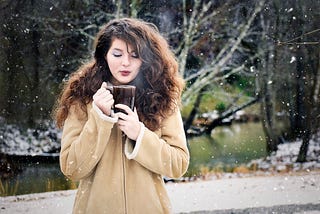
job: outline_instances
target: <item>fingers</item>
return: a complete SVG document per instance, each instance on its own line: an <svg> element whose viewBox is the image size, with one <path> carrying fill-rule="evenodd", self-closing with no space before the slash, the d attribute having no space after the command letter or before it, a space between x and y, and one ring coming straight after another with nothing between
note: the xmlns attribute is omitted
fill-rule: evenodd
<svg viewBox="0 0 320 214"><path fill-rule="evenodd" d="M94 96L96 96L94 97L100 96L105 93L108 92L106 93L110 92L109 93L111 92L107 90L107 85L104 81L101 86L97 91Z"/></svg>
<svg viewBox="0 0 320 214"><path fill-rule="evenodd" d="M131 114L134 112L130 109L131 108L126 105L122 104L116 104L115 107L116 108L120 109L127 113L127 114Z"/></svg>
<svg viewBox="0 0 320 214"><path fill-rule="evenodd" d="M134 112L127 106L123 104L116 104L115 107L124 111L125 112L118 112L115 114L120 120L118 122L120 126L124 125L128 123L134 123L139 122L138 116L136 112Z"/></svg>
<svg viewBox="0 0 320 214"><path fill-rule="evenodd" d="M105 82L103 82L101 86L101 88L106 88L107 90L107 83Z"/></svg>
<svg viewBox="0 0 320 214"><path fill-rule="evenodd" d="M105 100L109 101L113 99L113 97L111 93L109 92L111 91L109 91L104 88L100 88L94 95L93 97L94 101L101 100Z"/></svg>
<svg viewBox="0 0 320 214"><path fill-rule="evenodd" d="M113 105L114 101L113 96L107 88L107 85L104 81L101 85L101 86L93 96L93 100L96 105L107 115L110 115L111 113L111 109Z"/></svg>
<svg viewBox="0 0 320 214"><path fill-rule="evenodd" d="M119 119L118 122L118 126L121 131L129 138L133 140L136 140L140 132L140 128L141 128L139 118L129 109L132 113L128 114L122 113L120 112L116 114Z"/></svg>

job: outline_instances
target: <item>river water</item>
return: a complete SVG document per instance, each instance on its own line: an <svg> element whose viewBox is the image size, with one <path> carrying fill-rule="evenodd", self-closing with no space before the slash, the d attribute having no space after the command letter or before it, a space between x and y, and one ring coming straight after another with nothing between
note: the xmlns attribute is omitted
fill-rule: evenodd
<svg viewBox="0 0 320 214"><path fill-rule="evenodd" d="M262 128L261 123L248 123L244 124L234 124L230 126L224 126L215 128L210 136L200 136L189 139L190 155L191 157L190 164L187 176L196 176L208 171L216 171L231 172L235 167L246 164L252 160L266 156L266 144L264 134Z"/></svg>
<svg viewBox="0 0 320 214"><path fill-rule="evenodd" d="M247 163L251 160L266 156L265 146L265 142L262 128L260 123L248 123L246 124L234 124L230 126L222 127L218 127L214 129L211 136L205 136L193 137L188 140L189 147L191 156L189 169L185 176L187 177L196 176L200 176L209 171L231 171L235 167ZM60 171L58 162L52 163L33 162L22 164L23 171L14 177L9 179L1 179L0 184L0 196L17 195L34 193L60 190L75 189L78 184L65 178Z"/></svg>

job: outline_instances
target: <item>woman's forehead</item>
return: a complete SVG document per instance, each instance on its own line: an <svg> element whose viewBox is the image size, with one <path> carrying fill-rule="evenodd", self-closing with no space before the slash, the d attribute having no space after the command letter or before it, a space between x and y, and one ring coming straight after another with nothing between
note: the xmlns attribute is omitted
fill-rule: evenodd
<svg viewBox="0 0 320 214"><path fill-rule="evenodd" d="M118 38L114 38L112 41L111 46L111 48L115 49L124 50L128 50L130 52L135 50L136 48L128 42L122 39Z"/></svg>

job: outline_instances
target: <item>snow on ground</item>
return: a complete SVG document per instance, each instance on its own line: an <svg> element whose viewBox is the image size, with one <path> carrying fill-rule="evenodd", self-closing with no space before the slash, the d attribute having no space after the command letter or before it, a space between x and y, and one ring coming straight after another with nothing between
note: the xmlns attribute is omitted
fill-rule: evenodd
<svg viewBox="0 0 320 214"><path fill-rule="evenodd" d="M216 179L207 176L207 180L198 180L191 182L182 182L174 183L168 182L166 186L173 205L173 209L175 213L180 213L215 210L240 209L247 208L277 206L280 205L297 205L302 204L308 207L315 204L317 208L314 213L320 213L319 207L320 201L320 133L310 141L306 163L295 163L301 143L299 140L289 143L279 145L278 151L266 158L251 161L247 166L256 171L255 176L248 175L244 176L234 175L237 173L226 174L219 177L224 179ZM46 129L28 129L26 133L21 133L18 128L10 125L0 127L0 152L12 154L25 154L25 150L32 154L40 155L44 153L53 152L59 149L58 139L62 136L52 125L48 125ZM35 214L40 213L71 213L75 192L74 190L16 196L0 197L0 212L4 214L29 213Z"/></svg>
<svg viewBox="0 0 320 214"><path fill-rule="evenodd" d="M46 154L59 153L60 147L61 131L56 129L54 123L50 121L44 121L40 127L33 129L29 128L24 131L16 125L6 124L3 119L0 118L0 122L4 124L4 125L0 127L0 153L8 154L13 155L42 155Z"/></svg>
<svg viewBox="0 0 320 214"><path fill-rule="evenodd" d="M253 168L258 171L277 172L299 171L320 170L320 133L316 134L311 141L310 139L309 146L307 156L307 161L304 163L297 163L296 161L302 141L298 140L294 142L287 143L278 145L278 150L267 157L251 161L248 165L249 168Z"/></svg>
<svg viewBox="0 0 320 214"><path fill-rule="evenodd" d="M234 178L224 179L189 182L173 183L167 183L166 187L172 203L174 213L188 213L193 212L198 213L213 213L211 211L218 211L214 213L305 213L320 213L320 172L313 172L306 173L285 174L273 176L260 176L241 178ZM20 213L29 214L66 214L71 213L76 190L63 191L51 192L16 196L0 197L0 213L5 214L16 214ZM260 208L251 212L236 212L229 209L246 209L249 208ZM277 209L281 206L282 211ZM277 210L272 212L269 210ZM289 210L288 212L282 210Z"/></svg>
<svg viewBox="0 0 320 214"><path fill-rule="evenodd" d="M46 154L59 153L61 136L61 130L56 129L55 124L51 121L45 121L41 123L42 125L35 129L28 128L26 131L22 131L18 126L10 124L6 124L3 118L0 117L0 122L4 124L0 128L0 153L16 155L42 155ZM257 170L268 171L289 171L291 170L296 171L310 169L320 169L320 132L314 136L310 143L307 156L307 163L295 163L301 143L301 139L293 142L278 145L278 151L266 158L255 160L249 163L248 166Z"/></svg>

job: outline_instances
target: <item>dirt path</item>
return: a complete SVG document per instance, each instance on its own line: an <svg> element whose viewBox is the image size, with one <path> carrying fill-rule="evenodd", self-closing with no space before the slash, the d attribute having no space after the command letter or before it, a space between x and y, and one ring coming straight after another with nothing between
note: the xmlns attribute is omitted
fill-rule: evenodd
<svg viewBox="0 0 320 214"><path fill-rule="evenodd" d="M172 202L174 213L188 213L192 212L201 213L215 213L220 210L222 214L231 209L239 211L233 213L241 213L241 210L253 210L253 212L243 212L246 213L253 213L266 207L270 210L284 208L289 210L288 213L320 213L320 172L313 172L297 175L285 175L239 178L225 178L217 180L201 181L182 183L169 183L166 185ZM74 190L68 191L61 191L45 193L5 197L0 197L0 213L7 214L18 214L16 213L33 214L64 214L71 213L75 192ZM306 212L304 210L310 210ZM285 211L280 213L286 213Z"/></svg>

